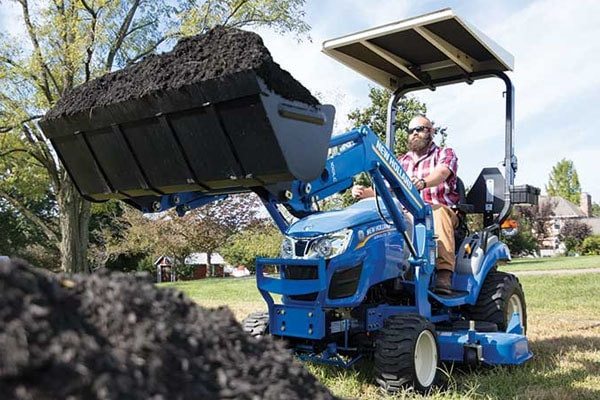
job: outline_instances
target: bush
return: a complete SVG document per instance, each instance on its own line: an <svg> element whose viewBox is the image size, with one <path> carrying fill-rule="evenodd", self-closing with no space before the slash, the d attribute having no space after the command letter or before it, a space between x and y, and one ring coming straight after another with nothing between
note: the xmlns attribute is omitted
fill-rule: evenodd
<svg viewBox="0 0 600 400"><path fill-rule="evenodd" d="M581 250L584 255L600 255L600 235L596 235L592 236L589 236L583 240L581 246Z"/></svg>
<svg viewBox="0 0 600 400"><path fill-rule="evenodd" d="M589 236L591 235L592 231L590 226L582 222L575 220L568 220L560 230L559 239L564 242L567 252L567 253L572 252L575 250L579 251L583 241Z"/></svg>

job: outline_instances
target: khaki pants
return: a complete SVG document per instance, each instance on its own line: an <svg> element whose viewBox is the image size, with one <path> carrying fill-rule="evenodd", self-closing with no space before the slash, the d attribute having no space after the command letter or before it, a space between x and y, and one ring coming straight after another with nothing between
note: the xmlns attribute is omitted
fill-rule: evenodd
<svg viewBox="0 0 600 400"><path fill-rule="evenodd" d="M458 226L459 222L458 218L454 211L448 207L443 205L432 205L433 212L434 226L435 233L438 237L437 244L437 250L436 269L439 270L443 269L453 271L455 267L455 246L454 229Z"/></svg>

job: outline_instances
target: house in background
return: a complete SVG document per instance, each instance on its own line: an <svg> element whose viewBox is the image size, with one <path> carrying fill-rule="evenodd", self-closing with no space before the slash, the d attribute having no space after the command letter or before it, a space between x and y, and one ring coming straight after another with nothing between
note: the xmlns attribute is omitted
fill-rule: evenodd
<svg viewBox="0 0 600 400"><path fill-rule="evenodd" d="M176 279L175 271L173 267L173 262L172 258L165 256L161 256L154 261L154 265L156 269L156 281L159 282L170 282L168 281L174 282Z"/></svg>
<svg viewBox="0 0 600 400"><path fill-rule="evenodd" d="M202 279L208 277L211 264L215 269L215 276L220 277L224 277L224 268L227 264L221 255L217 253L212 253L210 260L210 265L208 262L208 257L206 253L193 253L184 258L184 265L192 267L192 274L184 280ZM156 270L156 278L157 282L173 282L177 280L177 266L175 266L172 257L160 256L154 263Z"/></svg>
<svg viewBox="0 0 600 400"><path fill-rule="evenodd" d="M570 201L558 196L540 196L539 201L539 207L543 207L546 204L550 203L554 215L550 217L550 224L549 235L544 238L540 252L540 256L551 256L565 253L565 247L559 238L560 231L566 222L570 220L576 220L579 222L587 224L592 230L592 235L600 235L600 217L592 217L592 201L591 196L587 193L582 193L580 199L580 204L576 205Z"/></svg>
<svg viewBox="0 0 600 400"><path fill-rule="evenodd" d="M210 275L210 265L214 266L215 270L215 277L224 277L224 268L227 263L219 253L212 253L210 259L210 264L208 261L208 257L207 253L193 253L185 258L184 265L192 266L193 270L192 275L187 279L203 279Z"/></svg>

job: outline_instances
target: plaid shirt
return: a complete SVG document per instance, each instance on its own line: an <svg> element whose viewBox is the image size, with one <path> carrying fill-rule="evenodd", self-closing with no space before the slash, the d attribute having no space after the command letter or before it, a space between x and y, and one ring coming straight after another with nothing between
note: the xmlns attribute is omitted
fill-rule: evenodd
<svg viewBox="0 0 600 400"><path fill-rule="evenodd" d="M421 191L421 195L425 203L430 204L439 204L449 206L455 205L459 200L459 195L456 188L457 157L451 148L443 148L438 146L432 142L426 154L420 157L411 151L399 158L400 163L410 177L425 178L432 174L435 168L439 165L444 165L453 173L443 182L435 187L429 187Z"/></svg>

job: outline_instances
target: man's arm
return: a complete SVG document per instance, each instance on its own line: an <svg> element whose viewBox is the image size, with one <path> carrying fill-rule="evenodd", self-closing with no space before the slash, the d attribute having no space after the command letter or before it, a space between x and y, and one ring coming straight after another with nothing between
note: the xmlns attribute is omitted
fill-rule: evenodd
<svg viewBox="0 0 600 400"><path fill-rule="evenodd" d="M440 184L450 177L453 173L446 165L440 164L434 170L430 175L423 179L414 177L412 179L413 183L419 191L425 188L438 186Z"/></svg>

